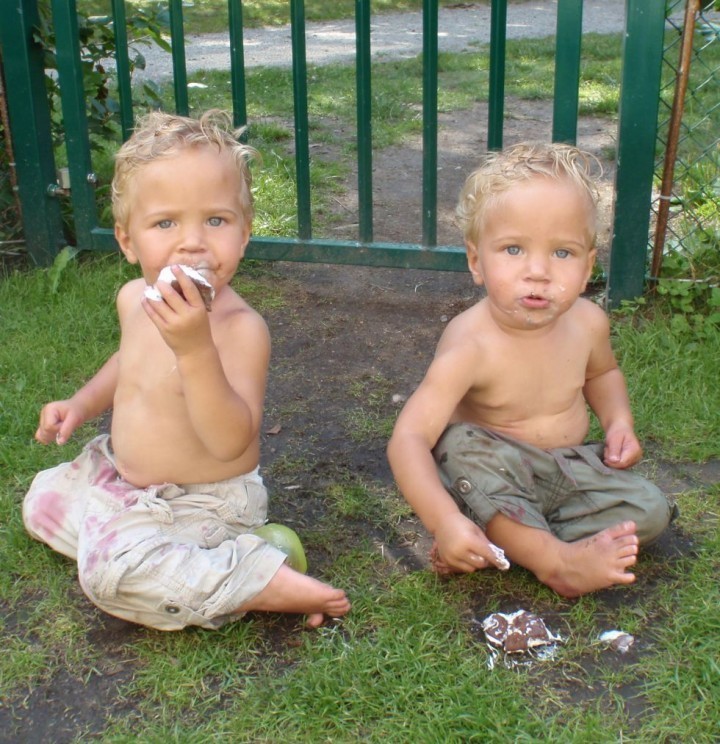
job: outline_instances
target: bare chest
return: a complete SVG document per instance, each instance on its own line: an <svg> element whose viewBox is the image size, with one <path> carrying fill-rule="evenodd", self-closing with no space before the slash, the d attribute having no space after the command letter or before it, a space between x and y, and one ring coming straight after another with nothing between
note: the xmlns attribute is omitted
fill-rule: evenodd
<svg viewBox="0 0 720 744"><path fill-rule="evenodd" d="M177 369L176 357L153 326L143 323L134 323L124 329L120 346L118 392L128 394L139 394L147 396L148 400L166 401L181 395L182 389Z"/></svg>
<svg viewBox="0 0 720 744"><path fill-rule="evenodd" d="M573 343L548 344L542 348L531 345L498 349L487 357L486 362L478 371L477 385L468 393L472 403L487 409L504 410L520 418L537 415L552 415L577 405L585 383L589 352L579 341Z"/></svg>

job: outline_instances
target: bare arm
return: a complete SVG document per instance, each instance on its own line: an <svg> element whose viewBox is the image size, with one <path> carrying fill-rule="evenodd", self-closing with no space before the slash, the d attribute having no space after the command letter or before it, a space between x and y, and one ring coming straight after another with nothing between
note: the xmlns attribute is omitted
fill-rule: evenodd
<svg viewBox="0 0 720 744"><path fill-rule="evenodd" d="M215 345L206 346L194 353L177 355L177 363L189 416L196 434L210 453L219 460L229 461L240 457L257 438L261 423L270 348L269 334L263 320L247 311L233 321L235 333L231 334L232 353L221 356Z"/></svg>
<svg viewBox="0 0 720 744"><path fill-rule="evenodd" d="M187 410L194 432L211 455L221 461L230 461L240 457L257 438L261 422L270 350L269 335L264 321L250 309L232 311L216 339L211 332L208 314L197 289L185 275L181 273L177 276L184 293L185 299L169 287L159 287L165 302L142 301L144 308L175 355Z"/></svg>
<svg viewBox="0 0 720 744"><path fill-rule="evenodd" d="M497 565L497 558L481 528L462 514L457 505L440 480L432 454L432 450L451 418L460 400L471 386L477 359L473 353L461 349L442 354L434 361L421 385L408 401L400 415L388 446L388 458L398 487L430 533L434 534L441 559L452 569L463 571L473 571L491 564Z"/></svg>
<svg viewBox="0 0 720 744"><path fill-rule="evenodd" d="M50 403L43 407L35 437L40 442L46 444L55 441L59 444L64 444L78 427L112 407L118 376L118 354L114 353L110 358L90 380L69 399Z"/></svg>
<svg viewBox="0 0 720 744"><path fill-rule="evenodd" d="M608 466L623 469L636 464L642 456L642 450L634 431L634 424L624 376L618 366L610 344L609 335L609 324L603 312L603 321L594 329L595 339L589 362L586 382L583 390L586 400L597 416L605 434L605 445L604 460Z"/></svg>

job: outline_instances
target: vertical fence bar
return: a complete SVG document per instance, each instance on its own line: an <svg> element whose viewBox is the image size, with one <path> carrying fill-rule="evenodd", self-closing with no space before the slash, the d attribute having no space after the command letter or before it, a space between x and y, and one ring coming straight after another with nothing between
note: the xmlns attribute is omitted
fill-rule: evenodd
<svg viewBox="0 0 720 744"><path fill-rule="evenodd" d="M665 20L665 4L652 0L626 0L626 29L623 46L621 92L619 115L615 208L609 277L607 292L609 305L614 308L622 300L637 297L643 294L648 253L650 209L655 160L655 155Z"/></svg>
<svg viewBox="0 0 720 744"><path fill-rule="evenodd" d="M58 201L50 196L49 189L56 181L54 156L52 146L49 109L45 81L43 51L33 38L39 23L36 0L14 0L5 4L0 29L0 41L3 51L3 61L6 85L5 89L11 131L5 135L12 138L24 234L28 252L35 264L41 266L50 264L60 249L63 240L61 215Z"/></svg>
<svg viewBox="0 0 720 744"><path fill-rule="evenodd" d="M488 130L488 150L502 150L503 141L505 62L506 52L507 0L492 0L491 7L490 52L489 75Z"/></svg>
<svg viewBox="0 0 720 744"><path fill-rule="evenodd" d="M583 0L559 0L558 5L555 58L553 125L552 138L554 142L576 143L577 135L577 122L579 105L580 62L581 52Z"/></svg>
<svg viewBox="0 0 720 744"><path fill-rule="evenodd" d="M234 126L243 128L247 123L245 71L243 33L243 23L242 0L228 0L228 8L230 43L232 105Z"/></svg>
<svg viewBox="0 0 720 744"><path fill-rule="evenodd" d="M304 0L291 0L290 8L291 14L292 65L294 100L295 144L296 177L297 181L298 230L300 239L310 239L312 235L309 156L308 117L306 48L305 43L305 17Z"/></svg>
<svg viewBox="0 0 720 744"><path fill-rule="evenodd" d="M437 143L438 67L438 0L424 0L423 5L423 161L422 192L423 203L422 212L422 244L424 248L437 246Z"/></svg>
<svg viewBox="0 0 720 744"><path fill-rule="evenodd" d="M97 211L94 189L96 181L92 168L84 86L82 72L76 4L76 0L52 0L52 7L56 38L56 56L61 98L70 183L77 242L80 247L93 248L92 230L97 226Z"/></svg>
<svg viewBox="0 0 720 744"><path fill-rule="evenodd" d="M176 113L187 116L189 112L186 61L184 41L184 27L182 5L182 0L170 0L169 9L174 88Z"/></svg>
<svg viewBox="0 0 720 744"><path fill-rule="evenodd" d="M373 196L372 173L372 124L371 65L370 10L370 0L356 0L355 8L356 18L356 88L358 165L358 199L359 221L359 240L363 243L370 243L373 239Z"/></svg>
<svg viewBox="0 0 720 744"><path fill-rule="evenodd" d="M115 54L118 91L120 103L120 116L123 141L129 138L133 125L133 107L129 57L128 52L128 43L125 4L124 0L112 0L113 31L115 42Z"/></svg>

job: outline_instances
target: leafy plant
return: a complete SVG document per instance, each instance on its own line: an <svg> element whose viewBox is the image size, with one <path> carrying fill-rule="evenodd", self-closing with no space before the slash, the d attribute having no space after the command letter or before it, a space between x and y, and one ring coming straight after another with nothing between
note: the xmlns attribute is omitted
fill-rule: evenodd
<svg viewBox="0 0 720 744"><path fill-rule="evenodd" d="M657 294L665 300L670 311L673 315L673 322L677 331L686 330L701 334L707 325L720 325L720 231L713 233L713 229L709 228L697 232L681 241L676 239L668 241L662 265L661 274L656 286Z"/></svg>
<svg viewBox="0 0 720 744"><path fill-rule="evenodd" d="M51 287L50 291L53 295L57 293L61 277L66 268L75 257L79 253L81 249L71 246L66 246L57 255L48 273L50 279Z"/></svg>
<svg viewBox="0 0 720 744"><path fill-rule="evenodd" d="M112 91L106 66L108 60L115 56L116 46L112 20L109 16L94 16L78 7L77 16L79 43L88 121L91 134L101 137L111 137L115 134L114 118L119 111L119 104ZM134 12L126 17L130 72L145 68L145 59L139 47L156 44L168 52L171 48L161 33L168 24L167 11L158 3L134 8ZM57 41L49 0L40 0L39 5L40 21L34 35L34 40L44 50L47 87L54 126L53 132L57 145L64 141L64 130L61 125L60 92L57 70ZM157 97L153 86L143 86L143 93L150 98Z"/></svg>

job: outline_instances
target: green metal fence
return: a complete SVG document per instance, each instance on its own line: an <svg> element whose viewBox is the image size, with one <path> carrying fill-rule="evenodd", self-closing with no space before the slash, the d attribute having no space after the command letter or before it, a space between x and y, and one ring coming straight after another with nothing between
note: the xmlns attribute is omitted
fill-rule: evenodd
<svg viewBox="0 0 720 744"><path fill-rule="evenodd" d="M464 251L458 246L437 245L438 139L438 0L423 1L423 105L422 240L418 243L384 243L373 240L373 165L370 0L355 0L357 109L358 233L356 241L338 241L314 236L312 206L304 0L290 0L294 113L294 135L297 235L283 237L253 237L247 255L257 258L465 271ZM610 303L642 294L645 284L665 13L664 4L654 0L627 0L617 157L616 198L608 292ZM38 0L4 0L0 17L0 35L26 240L34 260L41 264L50 262L64 243L58 198L66 193L56 180L42 54L33 35L38 22ZM97 182L92 165L75 0L51 0L69 177L69 197L78 245L98 251L116 248L111 230L99 226L95 189ZM558 0L552 139L573 142L576 138L581 55L582 0ZM503 143L507 0L491 0L489 108L487 126L488 148L499 149ZM233 112L237 125L246 124L242 2L229 0L228 7ZM133 110L123 0L111 0L117 48L119 116L125 134L132 128ZM176 111L188 112L188 87L183 40L184 30L182 0L168 0Z"/></svg>

